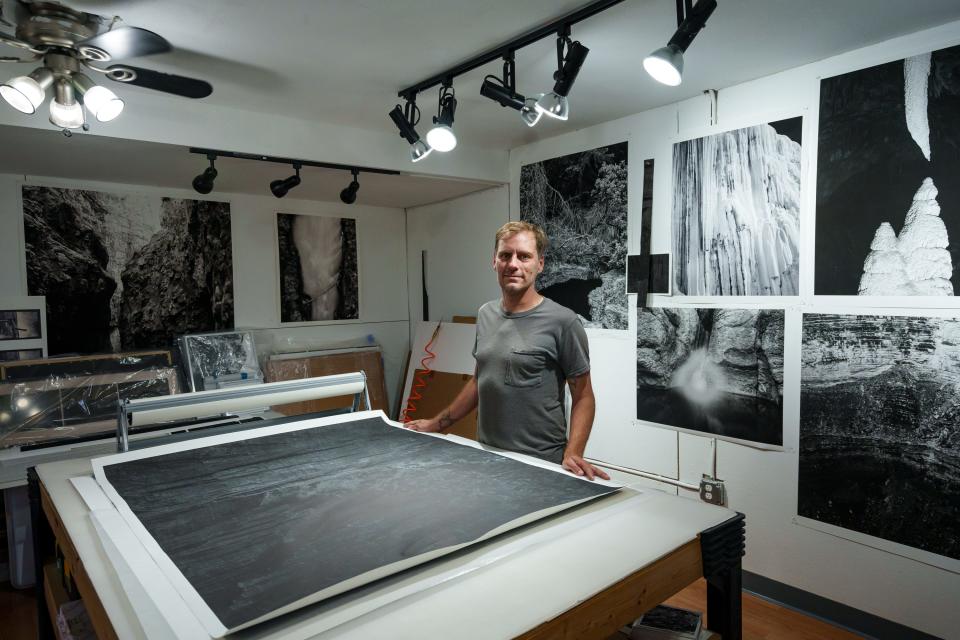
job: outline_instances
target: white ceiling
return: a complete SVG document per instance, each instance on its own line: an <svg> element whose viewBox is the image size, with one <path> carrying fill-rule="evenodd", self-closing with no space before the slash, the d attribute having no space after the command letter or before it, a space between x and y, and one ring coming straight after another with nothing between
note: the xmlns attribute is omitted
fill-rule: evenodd
<svg viewBox="0 0 960 640"><path fill-rule="evenodd" d="M386 115L397 101L396 91L586 4L586 0L144 0L70 0L70 6L105 15L119 14L127 24L153 30L168 39L178 51L131 62L156 69L200 77L211 81L216 90L205 102L385 132L397 133ZM520 123L517 113L478 96L483 75L500 72L498 62L456 79L459 106L456 128L462 143L504 149L695 96L708 88L722 88L917 30L960 19L960 1L951 0L723 0L687 54L684 84L676 89L658 85L643 73L640 60L650 51L666 43L675 27L675 0L628 0L574 27L573 37L592 49L571 95L572 118L566 123L546 122L531 130ZM549 38L518 52L518 90L531 95L551 85L555 61L555 42ZM433 90L419 99L427 121L433 112L437 94ZM123 91L150 92L126 86Z"/></svg>
<svg viewBox="0 0 960 640"><path fill-rule="evenodd" d="M180 146L79 134L66 138L59 131L0 125L0 173L34 176L52 176L77 180L153 186L180 189L190 189L193 178L209 165L207 159ZM449 199L491 187L491 183L428 176L361 173L356 204L406 208ZM293 174L291 166L239 159L221 158L215 163L219 174L215 183L215 192L248 194L270 196L269 182ZM306 167L301 170L302 184L289 192L287 198L338 202L340 191L351 181L351 174L345 171Z"/></svg>

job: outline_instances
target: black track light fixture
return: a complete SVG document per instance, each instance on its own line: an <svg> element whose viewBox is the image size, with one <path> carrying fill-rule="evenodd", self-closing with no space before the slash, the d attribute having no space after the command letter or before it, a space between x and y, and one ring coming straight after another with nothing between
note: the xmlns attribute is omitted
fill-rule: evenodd
<svg viewBox="0 0 960 640"><path fill-rule="evenodd" d="M211 165L193 179L192 184L194 190L201 194L207 195L212 191L218 172L214 165L216 158L216 154L208 154L207 157Z"/></svg>
<svg viewBox="0 0 960 640"><path fill-rule="evenodd" d="M438 100L438 115L433 118L434 125L426 135L427 144L432 148L441 152L447 152L453 150L457 144L457 138L452 128L454 121L457 104L451 78L442 85Z"/></svg>
<svg viewBox="0 0 960 640"><path fill-rule="evenodd" d="M341 191L340 196L341 201L346 204L353 204L356 200L356 199L360 186L358 181L359 169L352 169L352 174L353 178L349 185Z"/></svg>
<svg viewBox="0 0 960 640"><path fill-rule="evenodd" d="M565 27L560 33L557 39L557 51L558 69L554 74L555 85L551 91L538 98L535 105L536 110L543 115L560 120L567 120L569 116L569 103L567 97L590 50L577 41L571 41L569 35L569 27Z"/></svg>
<svg viewBox="0 0 960 640"><path fill-rule="evenodd" d="M514 51L504 55L503 75L502 79L490 74L485 78L480 91L481 95L495 101L503 107L508 107L519 111L522 119L528 126L533 127L540 120L541 114L535 107L536 98L527 98L516 91Z"/></svg>
<svg viewBox="0 0 960 640"><path fill-rule="evenodd" d="M295 174L287 178L275 180L270 183L270 189L274 196L278 198L282 198L293 188L301 184L300 171L302 164L294 161L293 166Z"/></svg>
<svg viewBox="0 0 960 640"><path fill-rule="evenodd" d="M698 0L694 6L691 0L677 0L677 11L678 27L666 46L656 50L644 59L643 64L648 74L660 83L675 87L681 83L683 70L683 54L692 43L697 34L705 27L706 22L717 6L716 0Z"/></svg>
<svg viewBox="0 0 960 640"><path fill-rule="evenodd" d="M411 161L417 162L425 158L432 152L432 148L422 139L415 128L420 118L420 111L415 102L415 95L407 97L404 109L398 104L390 111L389 115L399 130L400 134L411 146Z"/></svg>

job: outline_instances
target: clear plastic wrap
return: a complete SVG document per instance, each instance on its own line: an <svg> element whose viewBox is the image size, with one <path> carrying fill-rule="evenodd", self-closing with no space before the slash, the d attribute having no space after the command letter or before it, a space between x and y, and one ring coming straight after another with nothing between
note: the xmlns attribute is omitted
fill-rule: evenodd
<svg viewBox="0 0 960 640"><path fill-rule="evenodd" d="M68 358L57 358L11 363L0 370L0 448L66 441L112 433L116 427L117 403L120 398L132 399L174 394L180 391L179 379L169 351L111 354Z"/></svg>
<svg viewBox="0 0 960 640"><path fill-rule="evenodd" d="M248 332L220 332L216 333L185 335L178 338L178 344L187 385L190 391L199 391L262 383L263 375L258 362L256 348L252 334Z"/></svg>

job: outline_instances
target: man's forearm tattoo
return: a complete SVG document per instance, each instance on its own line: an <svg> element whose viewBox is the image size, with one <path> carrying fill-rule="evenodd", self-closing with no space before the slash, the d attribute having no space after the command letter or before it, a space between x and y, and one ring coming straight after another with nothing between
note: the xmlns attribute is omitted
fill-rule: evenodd
<svg viewBox="0 0 960 640"><path fill-rule="evenodd" d="M440 416L439 421L439 425L441 429L445 429L452 425L454 422L450 416L449 410L445 410Z"/></svg>

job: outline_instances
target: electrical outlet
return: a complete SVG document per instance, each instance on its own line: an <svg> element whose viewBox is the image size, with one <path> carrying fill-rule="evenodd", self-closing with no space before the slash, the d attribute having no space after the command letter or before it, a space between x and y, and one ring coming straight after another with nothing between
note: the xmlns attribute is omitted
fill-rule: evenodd
<svg viewBox="0 0 960 640"><path fill-rule="evenodd" d="M701 500L713 504L722 506L726 506L726 494L724 484L722 480L716 479L704 474L701 480L699 492Z"/></svg>

